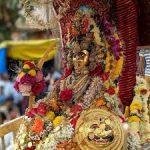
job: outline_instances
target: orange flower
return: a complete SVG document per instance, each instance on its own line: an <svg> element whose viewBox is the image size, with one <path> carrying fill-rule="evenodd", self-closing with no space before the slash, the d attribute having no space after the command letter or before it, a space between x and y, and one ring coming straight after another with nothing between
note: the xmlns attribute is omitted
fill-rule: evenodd
<svg viewBox="0 0 150 150"><path fill-rule="evenodd" d="M32 131L37 133L41 133L43 131L44 127L44 123L42 119L38 117L36 117L34 121L33 126L31 128Z"/></svg>
<svg viewBox="0 0 150 150"><path fill-rule="evenodd" d="M102 99L100 99L96 101L96 106L99 107L107 105L106 104L106 102Z"/></svg>

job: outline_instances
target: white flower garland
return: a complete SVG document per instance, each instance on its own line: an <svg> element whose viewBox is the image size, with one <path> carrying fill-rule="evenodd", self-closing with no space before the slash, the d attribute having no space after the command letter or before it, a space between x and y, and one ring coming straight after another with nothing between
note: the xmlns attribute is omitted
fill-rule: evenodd
<svg viewBox="0 0 150 150"><path fill-rule="evenodd" d="M128 135L127 140L127 149L130 150L140 150L141 149L140 138L138 134L137 133L133 133L131 131Z"/></svg>
<svg viewBox="0 0 150 150"><path fill-rule="evenodd" d="M27 128L28 127L24 124L21 124L19 130L18 131L20 132L17 133L16 140L18 142L15 142L14 149L17 150L24 150L26 146L25 142L26 143L27 142L26 139L28 135Z"/></svg>
<svg viewBox="0 0 150 150"><path fill-rule="evenodd" d="M117 94L111 95L110 95L107 93L105 93L104 96L107 103L107 105L108 105L112 105L113 110L117 115L122 116L123 116L123 115L119 107L119 99ZM107 107L109 108L110 106Z"/></svg>
<svg viewBox="0 0 150 150"><path fill-rule="evenodd" d="M42 141L37 145L36 150L42 150L40 149L47 150L56 150L56 148L57 144L66 140L68 140L72 138L74 131L73 127L69 124L67 125L62 125L57 127L49 134L47 138L44 138L46 139Z"/></svg>

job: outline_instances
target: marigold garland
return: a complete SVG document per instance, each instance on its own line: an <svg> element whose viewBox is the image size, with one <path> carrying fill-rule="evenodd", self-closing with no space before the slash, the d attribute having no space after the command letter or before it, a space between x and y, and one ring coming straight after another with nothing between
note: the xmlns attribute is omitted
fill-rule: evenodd
<svg viewBox="0 0 150 150"><path fill-rule="evenodd" d="M110 69L111 63L110 62L112 58L112 56L111 56L109 51L107 51L106 62L105 68L105 72L109 72L111 68Z"/></svg>
<svg viewBox="0 0 150 150"><path fill-rule="evenodd" d="M55 113L53 111L49 111L44 118L45 120L49 121L53 121L55 117Z"/></svg>
<svg viewBox="0 0 150 150"><path fill-rule="evenodd" d="M114 66L112 71L111 72L110 78L114 81L116 79L121 75L122 70L123 66L124 58L122 55L119 59L120 60L115 60L112 65Z"/></svg>
<svg viewBox="0 0 150 150"><path fill-rule="evenodd" d="M141 101L137 99L134 99L131 105L130 106L130 111L132 114L132 111L137 110L141 111L143 106Z"/></svg>
<svg viewBox="0 0 150 150"><path fill-rule="evenodd" d="M131 116L128 120L129 123L134 122L140 122L141 121L139 117L135 116Z"/></svg>
<svg viewBox="0 0 150 150"><path fill-rule="evenodd" d="M131 129L136 133L140 133L141 143L145 143L146 141L150 139L150 125L149 121L150 117L148 113L149 113L148 106L148 101L150 94L150 93L146 88L146 83L145 79L141 77L137 77L137 83L134 89L135 93L135 96L130 106L130 115L128 119L128 121L130 124Z"/></svg>

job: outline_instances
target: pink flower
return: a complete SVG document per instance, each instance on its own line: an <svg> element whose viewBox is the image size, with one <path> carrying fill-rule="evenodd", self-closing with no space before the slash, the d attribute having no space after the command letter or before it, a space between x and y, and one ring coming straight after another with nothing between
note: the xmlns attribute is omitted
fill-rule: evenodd
<svg viewBox="0 0 150 150"><path fill-rule="evenodd" d="M30 74L25 74L20 80L21 85L22 84L27 83L25 84L30 84L31 85L35 83L36 79L36 78L29 75Z"/></svg>
<svg viewBox="0 0 150 150"><path fill-rule="evenodd" d="M32 88L32 93L35 95L37 95L41 93L41 91L42 93L45 87L46 86L45 81L40 81L42 82L35 83Z"/></svg>
<svg viewBox="0 0 150 150"><path fill-rule="evenodd" d="M73 91L70 89L64 89L66 90L61 91L59 96L60 100L66 102L71 100L73 95Z"/></svg>
<svg viewBox="0 0 150 150"><path fill-rule="evenodd" d="M42 102L40 102L37 108L37 114L38 114L42 116L46 115L48 109L48 105L46 103Z"/></svg>
<svg viewBox="0 0 150 150"><path fill-rule="evenodd" d="M19 85L19 92L22 93L23 96L30 96L31 90L31 85L29 84L25 84L27 83L23 84L19 83L18 87Z"/></svg>

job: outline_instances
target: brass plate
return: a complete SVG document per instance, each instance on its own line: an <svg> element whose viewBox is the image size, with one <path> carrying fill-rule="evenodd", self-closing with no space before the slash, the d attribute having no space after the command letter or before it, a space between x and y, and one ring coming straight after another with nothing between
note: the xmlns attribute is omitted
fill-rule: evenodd
<svg viewBox="0 0 150 150"><path fill-rule="evenodd" d="M77 122L77 124L75 130L75 139L79 146L81 150L121 150L123 146L125 137L123 127L122 129L122 125L118 116L117 116L113 113L107 110L95 108L84 111L84 112L81 113L81 115Z"/></svg>

